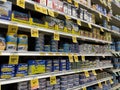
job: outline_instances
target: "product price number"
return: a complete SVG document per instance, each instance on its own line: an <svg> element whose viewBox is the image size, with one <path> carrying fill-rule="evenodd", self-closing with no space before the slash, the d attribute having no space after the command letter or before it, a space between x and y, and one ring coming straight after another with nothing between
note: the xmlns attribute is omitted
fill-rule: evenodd
<svg viewBox="0 0 120 90"><path fill-rule="evenodd" d="M37 29L36 28L32 28L31 31L31 37L39 37L39 33Z"/></svg>
<svg viewBox="0 0 120 90"><path fill-rule="evenodd" d="M39 88L39 83L38 79L33 79L30 81L31 87L32 90L35 89Z"/></svg>
<svg viewBox="0 0 120 90"><path fill-rule="evenodd" d="M8 28L8 33L17 33L18 30L18 26L13 25L9 25Z"/></svg>
<svg viewBox="0 0 120 90"><path fill-rule="evenodd" d="M50 79L50 84L53 85L57 84L56 77L57 76L51 76Z"/></svg>
<svg viewBox="0 0 120 90"><path fill-rule="evenodd" d="M72 39L73 43L77 43L77 40L76 36L72 36Z"/></svg>
<svg viewBox="0 0 120 90"><path fill-rule="evenodd" d="M48 9L48 13L50 16L55 17L55 13L51 10Z"/></svg>
<svg viewBox="0 0 120 90"><path fill-rule="evenodd" d="M18 64L19 58L19 56L17 55L11 55L9 58L9 64L14 64L14 65Z"/></svg>
<svg viewBox="0 0 120 90"><path fill-rule="evenodd" d="M21 7L21 8L25 8L25 0L17 0L17 5Z"/></svg>
<svg viewBox="0 0 120 90"><path fill-rule="evenodd" d="M54 35L54 40L59 41L60 39L60 38L59 34L55 32Z"/></svg>
<svg viewBox="0 0 120 90"><path fill-rule="evenodd" d="M34 7L36 11L41 12L42 12L42 7L40 5L36 4L35 3Z"/></svg>

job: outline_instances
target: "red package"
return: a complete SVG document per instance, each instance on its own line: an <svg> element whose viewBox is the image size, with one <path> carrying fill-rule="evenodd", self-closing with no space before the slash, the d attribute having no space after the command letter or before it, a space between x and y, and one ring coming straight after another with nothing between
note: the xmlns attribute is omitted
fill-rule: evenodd
<svg viewBox="0 0 120 90"><path fill-rule="evenodd" d="M59 0L53 0L53 9L63 12L63 2Z"/></svg>

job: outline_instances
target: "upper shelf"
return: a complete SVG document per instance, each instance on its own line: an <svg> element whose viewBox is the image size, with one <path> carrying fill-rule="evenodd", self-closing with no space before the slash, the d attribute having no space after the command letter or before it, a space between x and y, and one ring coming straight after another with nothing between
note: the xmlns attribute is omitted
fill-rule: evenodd
<svg viewBox="0 0 120 90"><path fill-rule="evenodd" d="M116 18L115 16L111 16L111 18L112 18L110 23L113 25L114 25L120 28L120 19ZM120 8L119 11L120 13Z"/></svg>
<svg viewBox="0 0 120 90"><path fill-rule="evenodd" d="M116 14L120 15L120 5L119 7L116 3L112 2L111 6L112 6L113 15L117 15ZM96 1L97 1L98 0L96 0Z"/></svg>

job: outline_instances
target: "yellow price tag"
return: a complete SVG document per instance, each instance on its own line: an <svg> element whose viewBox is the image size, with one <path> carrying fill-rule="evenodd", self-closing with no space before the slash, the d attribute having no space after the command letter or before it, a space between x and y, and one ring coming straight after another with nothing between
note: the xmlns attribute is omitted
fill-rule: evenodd
<svg viewBox="0 0 120 90"><path fill-rule="evenodd" d="M100 31L103 32L104 32L103 28L101 26Z"/></svg>
<svg viewBox="0 0 120 90"><path fill-rule="evenodd" d="M25 0L17 0L17 5L22 8L25 8Z"/></svg>
<svg viewBox="0 0 120 90"><path fill-rule="evenodd" d="M81 26L81 21L79 20L77 20L77 24Z"/></svg>
<svg viewBox="0 0 120 90"><path fill-rule="evenodd" d="M85 56L81 56L83 62L84 60L85 62Z"/></svg>
<svg viewBox="0 0 120 90"><path fill-rule="evenodd" d="M44 14L48 15L47 9L44 7L43 6L41 12Z"/></svg>
<svg viewBox="0 0 120 90"><path fill-rule="evenodd" d="M9 25L8 28L8 33L17 33L18 30L18 26L13 25Z"/></svg>
<svg viewBox="0 0 120 90"><path fill-rule="evenodd" d="M59 26L57 25L55 25L55 30L59 30Z"/></svg>
<svg viewBox="0 0 120 90"><path fill-rule="evenodd" d="M54 40L59 41L60 39L60 38L59 34L55 32L54 35Z"/></svg>
<svg viewBox="0 0 120 90"><path fill-rule="evenodd" d="M90 76L88 71L84 71L86 77L89 77Z"/></svg>
<svg viewBox="0 0 120 90"><path fill-rule="evenodd" d="M100 0L101 3L103 3L103 0Z"/></svg>
<svg viewBox="0 0 120 90"><path fill-rule="evenodd" d="M79 4L78 3L74 1L74 3L75 7L79 7Z"/></svg>
<svg viewBox="0 0 120 90"><path fill-rule="evenodd" d="M32 28L31 31L31 37L39 37L39 33L37 29L36 28Z"/></svg>
<svg viewBox="0 0 120 90"><path fill-rule="evenodd" d="M50 79L50 84L53 85L57 84L56 77L57 76L51 76Z"/></svg>
<svg viewBox="0 0 120 90"><path fill-rule="evenodd" d="M92 72L94 75L98 75L97 74L95 70L92 70Z"/></svg>
<svg viewBox="0 0 120 90"><path fill-rule="evenodd" d="M113 85L113 80L112 79L109 80L111 85L112 83Z"/></svg>
<svg viewBox="0 0 120 90"><path fill-rule="evenodd" d="M19 58L19 56L17 55L11 55L9 58L9 64L14 64L14 65L18 64Z"/></svg>
<svg viewBox="0 0 120 90"><path fill-rule="evenodd" d="M67 32L67 27L64 27L64 32Z"/></svg>
<svg viewBox="0 0 120 90"><path fill-rule="evenodd" d="M40 5L36 4L34 4L34 7L35 11L42 12L42 7Z"/></svg>
<svg viewBox="0 0 120 90"><path fill-rule="evenodd" d="M108 23L110 20L110 18L108 16L107 19Z"/></svg>
<svg viewBox="0 0 120 90"><path fill-rule="evenodd" d="M30 81L31 87L32 90L35 89L39 88L39 83L38 79L33 79Z"/></svg>
<svg viewBox="0 0 120 90"><path fill-rule="evenodd" d="M99 88L103 88L101 83L102 82L98 83Z"/></svg>
<svg viewBox="0 0 120 90"><path fill-rule="evenodd" d="M48 9L48 13L50 16L55 17L55 13L51 10Z"/></svg>
<svg viewBox="0 0 120 90"><path fill-rule="evenodd" d="M91 28L92 28L92 26L89 22L88 24L88 27Z"/></svg>
<svg viewBox="0 0 120 90"><path fill-rule="evenodd" d="M72 3L72 0L67 0L67 2Z"/></svg>
<svg viewBox="0 0 120 90"><path fill-rule="evenodd" d="M87 90L87 88L85 87L83 87L82 90Z"/></svg>
<svg viewBox="0 0 120 90"><path fill-rule="evenodd" d="M67 20L71 19L69 16L65 15L65 17Z"/></svg>
<svg viewBox="0 0 120 90"><path fill-rule="evenodd" d="M69 62L73 62L73 57L70 53L68 56L69 58Z"/></svg>
<svg viewBox="0 0 120 90"><path fill-rule="evenodd" d="M72 39L73 43L77 43L77 40L76 36L72 36Z"/></svg>
<svg viewBox="0 0 120 90"><path fill-rule="evenodd" d="M102 18L102 14L100 13L99 12L99 17Z"/></svg>
<svg viewBox="0 0 120 90"><path fill-rule="evenodd" d="M78 59L78 55L74 55L74 58L75 62L79 62Z"/></svg>
<svg viewBox="0 0 120 90"><path fill-rule="evenodd" d="M107 85L107 81L105 81L105 85Z"/></svg>

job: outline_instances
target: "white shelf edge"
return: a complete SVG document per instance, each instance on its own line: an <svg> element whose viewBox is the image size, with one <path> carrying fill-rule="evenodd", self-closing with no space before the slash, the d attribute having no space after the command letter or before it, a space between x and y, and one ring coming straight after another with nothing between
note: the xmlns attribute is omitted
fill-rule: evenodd
<svg viewBox="0 0 120 90"><path fill-rule="evenodd" d="M111 71L115 73L118 72L120 72L120 69L112 69Z"/></svg>
<svg viewBox="0 0 120 90"><path fill-rule="evenodd" d="M9 79L0 79L0 85L3 85L15 83L27 81L31 80L35 78L42 79L43 78L47 78L53 76L58 76L70 74L79 73L84 71L85 70L89 71L94 70L103 69L107 68L111 68L114 66L110 65L108 66L99 67L91 68L78 69L74 70L64 71L54 72L42 74L32 75L27 76L23 77L16 77Z"/></svg>
<svg viewBox="0 0 120 90"><path fill-rule="evenodd" d="M120 88L120 84L118 84L118 85L112 88L111 90L115 90L119 88Z"/></svg>
<svg viewBox="0 0 120 90"><path fill-rule="evenodd" d="M83 88L84 87L88 87L96 84L102 82L112 79L113 77L112 76L110 77L104 78L99 80L93 81L89 83L87 83L83 85L77 86L66 90L78 90Z"/></svg>

